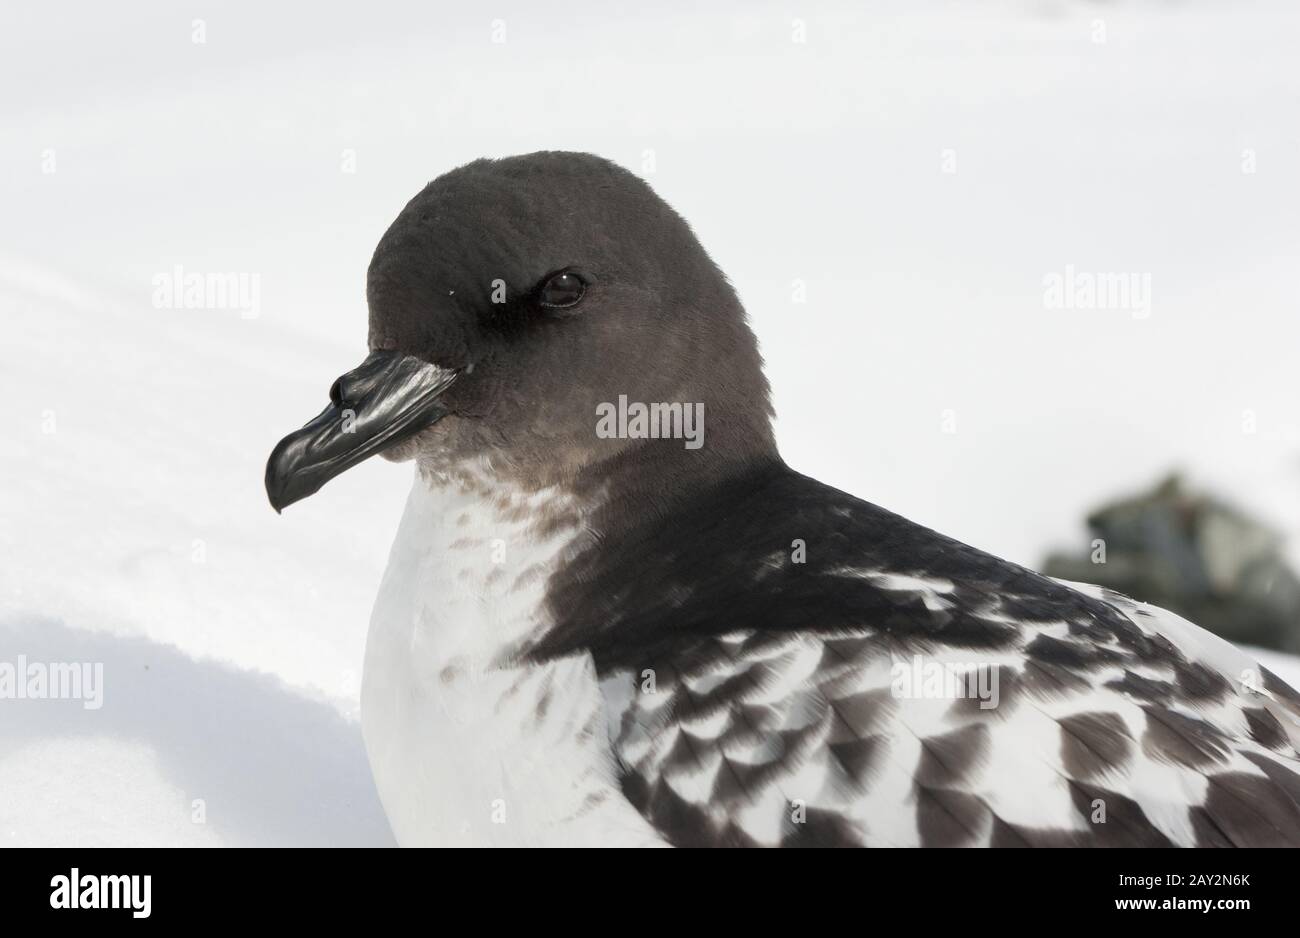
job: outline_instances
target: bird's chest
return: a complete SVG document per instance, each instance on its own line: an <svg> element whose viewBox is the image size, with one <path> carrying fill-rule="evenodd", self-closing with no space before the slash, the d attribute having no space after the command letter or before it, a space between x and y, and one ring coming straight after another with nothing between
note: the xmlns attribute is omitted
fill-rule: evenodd
<svg viewBox="0 0 1300 938"><path fill-rule="evenodd" d="M585 654L542 664L512 662L512 650L548 625L543 594L549 573L582 533L576 514L552 499L458 484L432 485L417 475L370 623L362 695L362 724L374 778L395 834L402 845L605 843L652 836L619 792L609 753L603 703L591 660Z"/></svg>

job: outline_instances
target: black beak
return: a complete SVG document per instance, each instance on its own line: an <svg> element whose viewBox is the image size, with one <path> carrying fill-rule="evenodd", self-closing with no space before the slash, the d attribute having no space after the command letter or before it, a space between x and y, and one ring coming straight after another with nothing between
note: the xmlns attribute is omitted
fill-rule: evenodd
<svg viewBox="0 0 1300 938"><path fill-rule="evenodd" d="M326 482L353 466L432 425L449 411L439 403L439 396L453 383L459 372L434 365L412 356L390 351L375 351L357 368L336 380L330 390L331 405L304 427L281 440L270 455L266 469L265 484L270 503L276 512L318 491Z"/></svg>

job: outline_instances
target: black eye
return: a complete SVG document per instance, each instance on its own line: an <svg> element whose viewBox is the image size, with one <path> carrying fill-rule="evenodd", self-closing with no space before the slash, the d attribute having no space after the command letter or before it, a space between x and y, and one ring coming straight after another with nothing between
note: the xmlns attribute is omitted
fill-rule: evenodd
<svg viewBox="0 0 1300 938"><path fill-rule="evenodd" d="M542 306L550 308L567 308L575 306L581 301L588 286L579 275L569 270L552 275L542 286L538 295L538 301Z"/></svg>

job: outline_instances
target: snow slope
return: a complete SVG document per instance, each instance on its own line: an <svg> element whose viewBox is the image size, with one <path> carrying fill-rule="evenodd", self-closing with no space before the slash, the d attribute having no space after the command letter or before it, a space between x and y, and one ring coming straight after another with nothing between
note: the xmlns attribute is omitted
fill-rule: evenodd
<svg viewBox="0 0 1300 938"><path fill-rule="evenodd" d="M355 715L365 626L410 470L377 463L333 511L276 516L266 505L260 482L267 450L311 406L322 375L342 370L347 359L230 314L179 321L174 311L126 310L48 278L12 277L0 269L0 314L10 338L0 348L0 366L13 412L25 417L0 438L0 463L8 467L0 495L0 658L103 664L103 707L87 711L80 701L0 701L0 840L18 844L390 844L392 839L373 790Z"/></svg>

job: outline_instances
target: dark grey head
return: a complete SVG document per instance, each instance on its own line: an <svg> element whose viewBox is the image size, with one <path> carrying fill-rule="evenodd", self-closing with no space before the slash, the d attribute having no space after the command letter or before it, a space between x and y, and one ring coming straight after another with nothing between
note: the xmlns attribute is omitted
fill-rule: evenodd
<svg viewBox="0 0 1300 938"><path fill-rule="evenodd" d="M430 467L446 469L471 459L529 485L574 484L619 465L660 466L675 476L713 477L774 457L768 392L756 343L734 291L683 220L638 177L601 158L580 153L543 152L497 160L478 160L437 178L409 202L378 243L368 274L370 356L361 367L335 381L327 410L277 446L267 466L267 492L276 510L315 492L329 479L376 452L396 459L417 456ZM675 404L704 407L698 440L670 434ZM659 405L647 433L636 423L637 405Z"/></svg>

